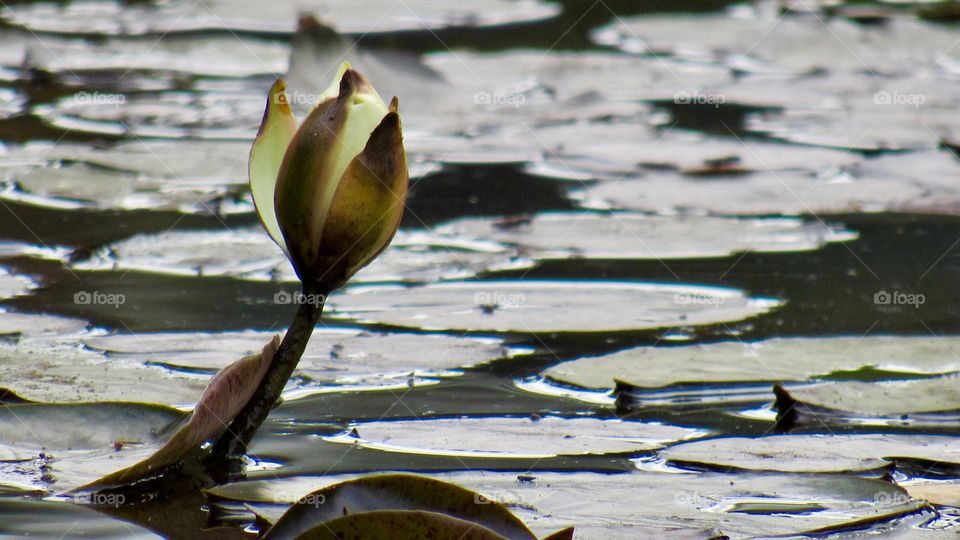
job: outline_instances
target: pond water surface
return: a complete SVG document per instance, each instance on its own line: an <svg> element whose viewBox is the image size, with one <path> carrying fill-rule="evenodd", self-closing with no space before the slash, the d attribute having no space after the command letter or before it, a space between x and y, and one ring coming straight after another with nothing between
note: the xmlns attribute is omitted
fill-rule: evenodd
<svg viewBox="0 0 960 540"><path fill-rule="evenodd" d="M957 537L960 498L960 226L960 10L957 3L496 1L461 4L414 0L288 4L232 1L7 3L0 17L0 536L51 538L250 538L312 490L371 471L412 471L456 482L506 504L540 536L573 524L577 538ZM218 369L260 348L293 317L297 283L291 267L260 227L246 184L246 158L272 81L283 75L301 116L344 58L367 75L384 96L399 96L412 184L401 230L385 254L334 296L285 395L252 444L247 480L191 495L124 505L93 505L58 494L128 465L154 450Z"/></svg>

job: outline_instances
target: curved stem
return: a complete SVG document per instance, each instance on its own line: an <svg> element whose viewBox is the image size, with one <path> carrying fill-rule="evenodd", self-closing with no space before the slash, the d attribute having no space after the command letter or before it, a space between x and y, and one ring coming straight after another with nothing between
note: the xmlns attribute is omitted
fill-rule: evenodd
<svg viewBox="0 0 960 540"><path fill-rule="evenodd" d="M275 355L272 363L260 384L247 404L231 423L227 431L217 440L207 461L210 465L217 466L231 462L235 464L246 453L248 445L280 397L282 391L299 362L313 331L321 316L328 290L319 284L309 285L304 283L302 301ZM241 472L234 469L227 472L234 474Z"/></svg>

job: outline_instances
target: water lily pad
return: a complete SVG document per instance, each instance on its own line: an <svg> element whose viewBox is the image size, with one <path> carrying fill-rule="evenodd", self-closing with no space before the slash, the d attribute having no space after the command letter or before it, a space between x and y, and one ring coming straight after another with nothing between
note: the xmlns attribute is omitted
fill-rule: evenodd
<svg viewBox="0 0 960 540"><path fill-rule="evenodd" d="M454 484L439 481L428 477L403 474L387 474L362 477L333 485L306 495L269 530L265 539L295 538L318 526L330 526L332 535L334 525L331 521L347 516L361 516L357 525L365 536L371 534L388 538L399 534L386 532L398 527L400 522L382 524L388 528L383 532L368 518L361 517L371 512L386 511L428 512L464 521L478 530L490 532L489 538L509 538L519 540L536 540L528 528L501 504L477 504L483 496ZM441 535L454 530L459 536L469 532L455 523L439 522L437 526ZM411 538L429 535L427 531L413 530L408 533ZM393 514L401 521L425 516Z"/></svg>
<svg viewBox="0 0 960 540"><path fill-rule="evenodd" d="M457 472L430 475L480 492L488 499L506 504L540 537L567 526L575 526L578 537L625 539L656 537L704 538L724 534L734 537L763 537L800 534L828 527L851 528L889 519L915 510L920 504L912 501L901 488L885 482L852 476L830 475L745 474L737 476L709 473L682 476L657 472L607 475L603 474L535 472L528 481L519 481L516 473ZM334 484L342 479L336 476L301 477L248 481L215 488L213 493L221 497L263 503L288 503L299 500L314 490ZM271 507L257 504L256 509L269 512ZM746 511L747 505L756 505L757 512Z"/></svg>
<svg viewBox="0 0 960 540"><path fill-rule="evenodd" d="M157 535L146 528L128 522L116 520L103 515L93 509L69 502L47 501L18 498L1 498L0 503L0 512L5 516L0 526L0 535L14 537L58 538L66 540L91 538L127 540L156 539Z"/></svg>
<svg viewBox="0 0 960 540"><path fill-rule="evenodd" d="M850 381L837 381L808 386L788 387L789 394L793 398L807 405L867 416L885 416L954 411L960 411L960 379L955 376L896 381L876 381L872 382Z"/></svg>
<svg viewBox="0 0 960 540"><path fill-rule="evenodd" d="M765 298L751 298L734 289L632 282L580 281L576 283L528 280L522 281L448 282L408 288L386 287L350 289L330 300L336 313L363 321L426 329L447 329L526 333L539 332L581 332L620 331L676 326L700 325L739 320L765 313L778 306L778 301Z"/></svg>
<svg viewBox="0 0 960 540"><path fill-rule="evenodd" d="M105 247L73 267L84 270L136 270L183 275L208 276L231 276L262 281L270 280L295 283L299 281L288 259L260 226L242 228L186 231L169 231L156 235L139 235ZM416 231L399 231L388 249L369 266L360 271L351 281L356 282L401 281L419 282L443 279L472 277L483 271L523 268L530 265L530 261L521 259L508 247L484 240L471 241L461 238Z"/></svg>
<svg viewBox="0 0 960 540"><path fill-rule="evenodd" d="M374 333L350 328L338 329L317 328L294 374L321 382L348 385L396 383L397 377L414 375L429 376L451 374L452 370L482 364L492 360L525 353L523 349L506 347L497 339L397 333ZM175 373L210 374L242 356L256 352L274 333L247 331L222 333L162 333L116 334L85 339L84 343L89 347L106 352L107 356L122 361L161 366Z"/></svg>
<svg viewBox="0 0 960 540"><path fill-rule="evenodd" d="M765 171L749 175L719 175L706 180L664 172L637 179L623 179L598 185L582 192L584 198L595 197L617 208L646 211L669 212L679 209L693 209L721 215L768 215L833 214L895 210L925 197L928 191L925 187L892 179L874 178L857 179L837 170L820 177L810 173Z"/></svg>
<svg viewBox="0 0 960 540"><path fill-rule="evenodd" d="M43 69L51 73L67 73L77 76L91 72L116 70L124 74L120 82L126 87L153 89L136 84L137 72L154 71L175 74L190 74L225 77L241 77L271 73L282 73L286 67L289 49L285 44L247 36L207 34L202 36L192 35L167 36L163 39L124 39L113 37L96 40L79 39L74 32L71 36L38 35L19 29L5 28L0 35L6 46L4 52L0 54L0 63L5 66ZM161 88L170 88L174 82L172 78L162 83Z"/></svg>
<svg viewBox="0 0 960 540"><path fill-rule="evenodd" d="M960 485L955 481L941 481L939 482L925 482L907 483L902 486L913 498L925 500L935 505L956 507L960 507Z"/></svg>
<svg viewBox="0 0 960 540"><path fill-rule="evenodd" d="M733 13L710 15L665 15L621 18L594 34L600 43L616 45L629 52L649 54L666 54L685 61L722 63L740 69L762 72L776 71L800 74L823 70L871 71L884 74L917 70L937 62L939 54L952 49L955 37L949 29L908 18L890 18L885 25L863 26L849 20L812 15L800 17L781 16L772 10L742 9Z"/></svg>
<svg viewBox="0 0 960 540"><path fill-rule="evenodd" d="M152 453L173 430L183 417L182 411L167 407L134 403L109 402L105 403L50 404L7 404L0 411L0 454L5 455L0 465L0 485L42 492L63 491L80 485L124 466L132 464Z"/></svg>
<svg viewBox="0 0 960 540"><path fill-rule="evenodd" d="M29 448L34 451L85 450L113 448L116 443L142 444L159 440L169 426L182 418L183 412L167 407L131 403L112 402L108 403L36 404L8 404L0 409L0 444L23 448Z"/></svg>
<svg viewBox="0 0 960 540"><path fill-rule="evenodd" d="M232 32L292 33L299 14L314 12L335 24L340 31L362 33L437 30L447 27L476 27L533 21L554 16L559 7L534 0L513 2L502 0L484 0L466 7L423 0L407 0L401 5L384 0L371 1L359 7L315 2L277 7L272 4L243 2L235 0L219 0L208 2L201 6L187 1L177 1L159 6L131 6L107 0L81 6L47 3L7 6L1 15L10 22L38 32L122 35L161 34L207 30L228 30Z"/></svg>
<svg viewBox="0 0 960 540"><path fill-rule="evenodd" d="M147 366L140 362L106 358L100 354L78 348L75 344L58 342L53 339L20 339L16 344L0 343L0 386L25 399L53 403L91 402L96 401L133 401L161 404L182 405L195 403L205 386L207 377L180 373L170 373L162 368Z"/></svg>
<svg viewBox="0 0 960 540"><path fill-rule="evenodd" d="M747 251L765 252L800 251L815 249L829 242L853 240L855 233L831 228L820 222L807 222L796 219L731 219L703 216L653 216L626 213L600 214L587 213L573 214L539 214L532 218L515 222L475 218L467 218L436 228L435 232L456 237L481 238L518 246L524 254L537 258L560 258L575 257L619 259L642 258L670 259L677 258L720 257Z"/></svg>
<svg viewBox="0 0 960 540"><path fill-rule="evenodd" d="M735 437L718 438L679 444L661 451L659 455L669 463L728 471L739 470L792 472L837 472L874 470L889 466L895 457L954 464L960 463L960 453L954 438L945 436L872 434L866 435L837 435L782 435L757 438Z"/></svg>
<svg viewBox="0 0 960 540"><path fill-rule="evenodd" d="M960 371L960 360L955 353L960 344L960 339L948 337L931 339L927 336L868 336L858 337L796 338L778 338L748 343L738 341L668 347L637 347L602 356L561 363L546 370L544 375L559 383L587 388L612 388L617 380L640 388L655 388L684 383L733 383L744 382L799 381L826 376L834 372L859 370L865 366L884 371L919 374L936 374Z"/></svg>
<svg viewBox="0 0 960 540"><path fill-rule="evenodd" d="M356 434L335 436L327 440L349 444L358 444L366 448L397 452L490 457L550 457L562 455L573 455L644 452L659 448L669 443L699 437L705 434L701 431L662 424L588 418L561 418L548 416L537 420L526 418L477 418L439 419L361 423L355 426Z"/></svg>

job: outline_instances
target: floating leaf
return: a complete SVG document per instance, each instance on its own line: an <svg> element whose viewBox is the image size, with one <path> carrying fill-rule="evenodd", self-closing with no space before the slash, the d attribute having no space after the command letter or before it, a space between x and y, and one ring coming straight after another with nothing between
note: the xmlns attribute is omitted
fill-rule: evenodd
<svg viewBox="0 0 960 540"><path fill-rule="evenodd" d="M865 367L897 373L928 374L960 372L960 360L955 351L960 349L960 338L944 337L933 339L927 336L868 336L857 337L799 338L779 338L747 343L737 341L669 347L637 347L602 356L565 362L547 369L544 373L549 379L563 384L588 388L613 388L617 380L639 388L655 388L684 383L734 383L743 382L800 381L827 376L835 372L855 371Z"/></svg>
<svg viewBox="0 0 960 540"><path fill-rule="evenodd" d="M706 468L730 472L747 470L758 471L800 472L806 473L825 472L869 471L887 467L897 458L960 464L960 451L951 437L926 435L891 435L885 434L851 435L781 435L756 438L738 437L718 438L679 444L660 451L661 457L669 463L686 467Z"/></svg>
<svg viewBox="0 0 960 540"><path fill-rule="evenodd" d="M865 416L885 416L954 411L960 411L960 379L955 376L906 380L862 382L858 381L838 381L806 386L788 387L789 395L794 399L811 406L820 407Z"/></svg>
<svg viewBox="0 0 960 540"><path fill-rule="evenodd" d="M402 376L403 383L412 374L427 376L449 375L454 369L479 365L495 359L525 354L529 351L519 348L507 348L496 338L474 338L439 335L377 333L348 328L316 328L293 376L305 376L319 382L350 385L397 383L397 377ZM253 353L271 336L271 332L246 331L221 333L160 333L116 334L86 338L84 342L87 346L105 352L108 357L127 362L133 361L163 367L176 373L212 372L225 366L239 356Z"/></svg>
<svg viewBox="0 0 960 540"><path fill-rule="evenodd" d="M814 250L829 242L855 239L854 233L831 228L820 222L807 222L797 219L733 219L703 216L652 216L628 213L598 214L589 213L573 214L548 213L515 222L476 218L467 218L436 228L437 233L456 237L481 238L518 246L524 254L536 258L555 258L578 257L620 259L643 258L669 259L677 258L721 257L745 251L766 252Z"/></svg>
<svg viewBox="0 0 960 540"><path fill-rule="evenodd" d="M557 281L504 281L448 282L408 288L386 287L350 289L330 300L335 313L363 321L426 329L446 329L528 333L537 332L590 332L635 330L676 326L701 325L740 320L765 313L778 306L778 301L765 298L749 298L736 289L635 282L580 281L576 283Z"/></svg>
<svg viewBox="0 0 960 540"><path fill-rule="evenodd" d="M102 355L79 348L75 345L48 339L33 338L20 340L15 344L0 342L0 386L27 400L55 403L106 401L133 401L172 405L195 404L205 386L206 378L194 375L166 373L163 368L146 366L142 362L106 358Z"/></svg>
<svg viewBox="0 0 960 540"><path fill-rule="evenodd" d="M328 438L332 441L359 445L366 448L386 451L438 455L457 455L475 457L550 457L562 455L577 455L619 453L636 453L656 449L673 442L700 437L706 434L702 431L663 424L589 418L561 418L548 416L535 420L528 418L485 418L429 419L406 421L387 421L360 423L354 427L355 433Z"/></svg>
<svg viewBox="0 0 960 540"><path fill-rule="evenodd" d="M328 5L315 2L300 6L286 5L278 7L272 4L231 0L214 0L202 6L179 0L162 6L132 6L111 2L101 2L87 7L46 3L5 7L2 16L13 24L23 26L35 32L48 33L127 35L160 34L217 30L228 30L230 34L247 32L262 33L292 33L295 23L304 10L315 11L337 24L338 29L366 34L405 31L431 31L449 27L480 27L534 21L551 17L560 10L557 6L533 0L514 2L502 0L482 0L467 7L450 5L424 0L406 0L402 6L383 0L370 1L362 6Z"/></svg>
<svg viewBox="0 0 960 540"><path fill-rule="evenodd" d="M426 477L406 474L369 475L337 484L303 496L269 531L266 538L273 539L295 538L309 530L318 537L324 524L331 526L332 531L357 532L353 527L360 527L366 537L365 527L370 527L369 532L378 538L397 537L386 534L393 528L400 531L409 525L411 537L429 536L421 529L431 523L440 528L441 538L447 538L446 534L464 534L471 523L479 531L492 531L476 538L506 538L522 540L535 538L522 522L511 514L502 504L485 500L482 495L453 484ZM434 519L431 515L413 514L418 511L441 516L449 519ZM404 511L408 514L369 514L388 511ZM355 520L337 521L345 516L354 516ZM407 526L402 523L407 519L412 520Z"/></svg>

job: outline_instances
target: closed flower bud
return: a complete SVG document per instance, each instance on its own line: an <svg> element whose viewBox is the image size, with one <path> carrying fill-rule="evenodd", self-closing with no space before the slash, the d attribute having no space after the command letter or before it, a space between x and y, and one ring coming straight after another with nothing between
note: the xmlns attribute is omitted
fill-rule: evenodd
<svg viewBox="0 0 960 540"><path fill-rule="evenodd" d="M408 186L408 173L396 97L388 106L361 74L344 63L330 88L322 95L302 124L298 124L287 102L283 80L279 80L271 87L264 116L250 155L249 176L254 202L265 229L289 257L301 281L320 285L329 290L340 286L377 256L390 242L399 225Z"/></svg>

